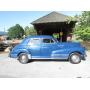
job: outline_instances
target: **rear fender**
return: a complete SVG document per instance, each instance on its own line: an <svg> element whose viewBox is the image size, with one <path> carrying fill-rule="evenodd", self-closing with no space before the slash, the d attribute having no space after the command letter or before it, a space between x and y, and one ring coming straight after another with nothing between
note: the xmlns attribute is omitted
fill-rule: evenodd
<svg viewBox="0 0 90 90"><path fill-rule="evenodd" d="M18 55L17 53L17 57L22 53L26 53L27 54L29 59L31 59L31 53L26 50L22 49L24 50L19 50Z"/></svg>

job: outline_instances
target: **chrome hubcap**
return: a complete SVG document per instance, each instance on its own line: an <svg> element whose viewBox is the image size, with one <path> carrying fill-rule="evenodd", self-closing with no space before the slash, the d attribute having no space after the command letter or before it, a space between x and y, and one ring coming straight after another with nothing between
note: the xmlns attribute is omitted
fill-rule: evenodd
<svg viewBox="0 0 90 90"><path fill-rule="evenodd" d="M74 55L71 57L72 61L77 62L81 61L80 60L80 57L78 55Z"/></svg>
<svg viewBox="0 0 90 90"><path fill-rule="evenodd" d="M26 56L24 55L22 55L21 60L23 62L27 61L26 60Z"/></svg>

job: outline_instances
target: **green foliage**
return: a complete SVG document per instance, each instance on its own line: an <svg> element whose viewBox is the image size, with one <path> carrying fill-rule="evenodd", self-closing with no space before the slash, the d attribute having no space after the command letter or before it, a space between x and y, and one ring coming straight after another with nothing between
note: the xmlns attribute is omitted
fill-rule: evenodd
<svg viewBox="0 0 90 90"><path fill-rule="evenodd" d="M25 28L25 34L27 37L30 33L30 29L27 25Z"/></svg>
<svg viewBox="0 0 90 90"><path fill-rule="evenodd" d="M70 16L66 19L68 24L70 24L71 21L76 21L76 17L70 17Z"/></svg>
<svg viewBox="0 0 90 90"><path fill-rule="evenodd" d="M74 35L75 33L78 38L76 39L82 39L84 41L90 41L90 11L85 11L81 13L83 14L77 17L79 21L78 22L75 28L74 33Z"/></svg>
<svg viewBox="0 0 90 90"><path fill-rule="evenodd" d="M27 36L32 35L36 35L37 34L35 29L32 27L30 27L26 26L25 29L25 35Z"/></svg>
<svg viewBox="0 0 90 90"><path fill-rule="evenodd" d="M77 36L77 39L81 39L85 41L90 41L90 27L83 28L81 27L79 28L74 32Z"/></svg>
<svg viewBox="0 0 90 90"><path fill-rule="evenodd" d="M53 36L55 38L59 38L59 34L58 33L54 33Z"/></svg>
<svg viewBox="0 0 90 90"><path fill-rule="evenodd" d="M23 34L24 36L24 29L18 24L16 24L16 25L9 28L8 31L8 37L11 39L16 38L20 38L18 39L22 38Z"/></svg>

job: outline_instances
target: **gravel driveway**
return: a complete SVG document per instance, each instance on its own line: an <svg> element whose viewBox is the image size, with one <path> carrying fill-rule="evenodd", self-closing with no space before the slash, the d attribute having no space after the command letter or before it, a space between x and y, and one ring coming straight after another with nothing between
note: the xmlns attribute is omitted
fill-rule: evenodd
<svg viewBox="0 0 90 90"><path fill-rule="evenodd" d="M9 58L7 53L1 53L0 56L0 78L20 78L18 77L23 78L29 77L32 78L36 78L40 77L38 78L46 77L51 78L56 77L54 78L60 77L64 77L79 78L90 78L90 52L87 52L87 60L85 61L83 61L79 64L72 64L66 61L34 61L30 63L26 64L20 64L17 60Z"/></svg>

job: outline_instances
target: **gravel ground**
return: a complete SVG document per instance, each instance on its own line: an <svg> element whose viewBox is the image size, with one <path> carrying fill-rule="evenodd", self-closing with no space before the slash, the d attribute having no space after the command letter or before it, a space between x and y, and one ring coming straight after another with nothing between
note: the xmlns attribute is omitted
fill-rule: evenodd
<svg viewBox="0 0 90 90"><path fill-rule="evenodd" d="M90 78L90 59L89 61L90 57L90 52L87 52L87 57L86 61L83 61L79 64L72 64L67 61L34 61L30 63L26 64L21 64L15 59L10 58L8 57L8 53L0 53L0 78L29 78L27 77L32 78L43 78L41 77L45 78L43 77L47 78L45 77L50 78L55 78L59 77L63 78L61 77L67 78L65 77L76 78Z"/></svg>

